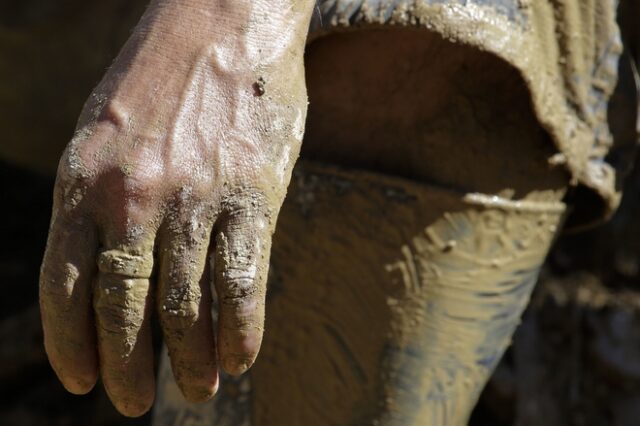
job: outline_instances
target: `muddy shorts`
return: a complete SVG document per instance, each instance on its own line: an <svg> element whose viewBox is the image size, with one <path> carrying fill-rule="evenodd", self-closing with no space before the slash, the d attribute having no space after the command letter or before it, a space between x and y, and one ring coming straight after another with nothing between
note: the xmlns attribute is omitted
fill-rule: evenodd
<svg viewBox="0 0 640 426"><path fill-rule="evenodd" d="M337 31L349 31L370 27L415 27L438 33L447 40L471 46L494 55L518 70L527 86L537 119L555 143L558 152L549 160L553 165L566 167L570 173L573 185L577 187L575 201L579 205L573 220L573 226L584 226L608 217L614 212L620 201L620 182L633 161L637 137L636 123L637 111L637 77L630 53L625 51L616 17L629 27L635 23L632 2L622 4L619 12L616 0L365 0L320 0L311 24L309 42Z"/></svg>

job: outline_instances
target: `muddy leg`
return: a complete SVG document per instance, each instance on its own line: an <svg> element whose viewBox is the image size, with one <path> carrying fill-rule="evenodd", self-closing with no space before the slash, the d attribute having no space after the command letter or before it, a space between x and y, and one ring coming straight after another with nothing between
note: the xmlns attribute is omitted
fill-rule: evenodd
<svg viewBox="0 0 640 426"><path fill-rule="evenodd" d="M475 194L460 194L398 180L360 174L338 174L334 171L309 168L299 173L281 222L273 254L271 295L268 307L267 334L261 360L252 372L254 425L364 425L464 425L481 390L507 345L522 313L565 208L554 191L533 192L524 202Z"/></svg>
<svg viewBox="0 0 640 426"><path fill-rule="evenodd" d="M525 200L515 201L504 197L462 194L371 174L348 172L308 164L299 167L282 213L273 249L265 339L259 360L244 383L222 381L220 397L205 410L207 420L197 424L244 424L253 426L290 425L464 425L481 390L507 345L533 288L540 267L565 210L556 191L534 191ZM175 406L172 419L186 418L193 409Z"/></svg>
<svg viewBox="0 0 640 426"><path fill-rule="evenodd" d="M534 118L524 84L513 70L484 53L450 43L431 34L411 31L374 31L328 37L307 48L307 75L311 106L303 152L306 158L344 165L348 171L308 164L298 166L278 223L273 249L267 307L266 332L260 358L243 384L221 381L221 396L209 408L210 424L238 424L256 426L396 425L457 426L465 424L482 388L507 345L528 300L541 264L564 215L563 195L569 178L560 170L550 168L548 159L554 155L553 146ZM406 177L410 180L354 171L355 167ZM174 420L190 409L174 409Z"/></svg>

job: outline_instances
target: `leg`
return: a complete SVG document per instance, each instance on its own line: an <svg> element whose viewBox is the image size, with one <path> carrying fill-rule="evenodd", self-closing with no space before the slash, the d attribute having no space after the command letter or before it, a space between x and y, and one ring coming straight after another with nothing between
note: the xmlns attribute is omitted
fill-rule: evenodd
<svg viewBox="0 0 640 426"><path fill-rule="evenodd" d="M534 120L524 86L515 72L488 55L446 42L424 31L383 31L340 35L323 39L308 49L307 63L311 110L303 151L307 158L349 166L348 171L310 164L299 166L282 211L273 248L265 339L260 357L242 388L234 383L220 385L223 393L214 405L226 407L226 402L250 397L247 423L253 426L290 425L464 425L482 388L510 340L565 210L561 201L568 179L561 171L548 169L547 159L554 154L550 141ZM224 424L228 413L247 413L246 401L230 411L220 408L211 414L214 424ZM354 170L369 169L403 176L413 181ZM442 60L429 62L432 52L440 52Z"/></svg>
<svg viewBox="0 0 640 426"><path fill-rule="evenodd" d="M303 154L309 158L436 183L439 188L350 174L332 178L335 172L299 176L280 221L274 252L267 343L253 375L255 424L345 424L452 425L464 424L484 384L508 343L531 291L565 208L560 202L569 177L547 165L554 146L534 119L526 89L516 72L490 55L448 42L431 33L407 30L383 30L340 34L321 39L307 49L307 71L311 108ZM494 204L489 197L467 195L474 192L503 197Z"/></svg>
<svg viewBox="0 0 640 426"><path fill-rule="evenodd" d="M299 167L282 215L274 246L265 342L259 360L243 384L222 381L221 394L216 400L217 414L207 410L209 418L221 421L248 413L252 425L358 425L365 424L410 425L464 425L483 386L507 345L533 288L538 271L562 217L564 205L550 198L517 202L504 199L469 196L399 180L308 165Z"/></svg>
<svg viewBox="0 0 640 426"><path fill-rule="evenodd" d="M252 374L254 425L339 425L352 424L421 425L464 425L486 380L505 349L529 297L541 265L561 219L565 206L549 197L544 200L515 202L510 200L466 195L388 178L309 168L299 174L289 203L283 213L274 250L266 338L261 357Z"/></svg>

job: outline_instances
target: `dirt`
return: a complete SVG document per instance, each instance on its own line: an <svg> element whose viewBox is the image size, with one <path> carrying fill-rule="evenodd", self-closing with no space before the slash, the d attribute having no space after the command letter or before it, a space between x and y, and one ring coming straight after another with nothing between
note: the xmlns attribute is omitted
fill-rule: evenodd
<svg viewBox="0 0 640 426"><path fill-rule="evenodd" d="M640 212L640 168L627 182L622 207L610 223L587 233L563 236L552 251L523 322L514 338L514 346L510 347L484 391L469 425L537 425L543 417L547 426L578 425L584 426L617 425L634 425L640 410L639 336L640 308L640 224L634 221ZM38 268L47 228L52 180L3 164L0 169L4 205L14 206L1 212L3 241L12 241L11 251L6 244L0 250L0 278L3 286L11 288L13 298L0 300L0 338L2 342L0 354L0 418L5 425L148 425L150 416L132 420L118 415L99 386L87 396L79 397L66 393L48 366L42 346L36 302Z"/></svg>
<svg viewBox="0 0 640 426"><path fill-rule="evenodd" d="M640 412L640 375L637 324L640 319L639 259L640 253L640 227L633 222L639 211L640 176L636 174L629 182L623 207L610 224L585 234L562 237L550 256L531 304L514 339L514 345L508 350L482 395L471 421L472 425L540 424L542 418L545 425L632 425ZM42 424L67 425L148 424L149 416L136 420L125 419L116 414L99 386L89 396L77 397L66 394L49 368L43 353L35 305L38 269L48 222L52 181L3 164L0 168L5 208L0 214L5 245L0 250L0 277L5 288L10 288L11 296L0 301L0 334L3 343L1 352L0 417L3 424L16 425ZM551 127L565 128L565 124L547 123Z"/></svg>

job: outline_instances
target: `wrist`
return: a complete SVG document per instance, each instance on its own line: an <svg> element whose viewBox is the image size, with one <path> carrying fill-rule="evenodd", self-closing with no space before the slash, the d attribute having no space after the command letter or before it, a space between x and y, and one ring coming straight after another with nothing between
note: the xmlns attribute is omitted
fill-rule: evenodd
<svg viewBox="0 0 640 426"><path fill-rule="evenodd" d="M115 73L122 72L128 75L147 75L148 82L150 72L158 81L193 72L196 62L201 64L208 60L219 72L239 75L243 73L269 72L269 68L288 67L301 63L311 14L315 0L153 0L111 69ZM134 77L138 85L141 80Z"/></svg>
<svg viewBox="0 0 640 426"><path fill-rule="evenodd" d="M171 54L201 50L204 46L234 44L236 48L233 53L238 56L242 55L255 64L275 55L273 51L286 49L295 51L301 55L303 51L311 15L315 1L309 0L153 0L136 30L144 32L149 43Z"/></svg>

